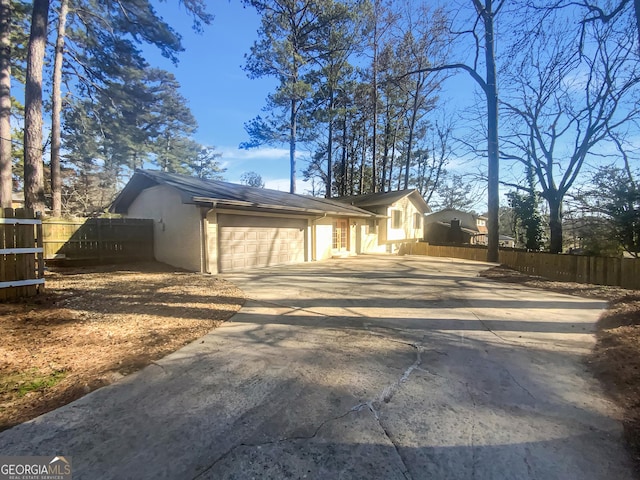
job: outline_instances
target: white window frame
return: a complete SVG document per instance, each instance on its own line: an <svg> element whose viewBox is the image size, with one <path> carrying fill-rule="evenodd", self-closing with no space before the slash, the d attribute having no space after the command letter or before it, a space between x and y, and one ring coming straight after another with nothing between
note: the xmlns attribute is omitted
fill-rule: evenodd
<svg viewBox="0 0 640 480"><path fill-rule="evenodd" d="M417 212L416 211L413 215L414 229L421 229L423 224L423 218L421 213Z"/></svg>
<svg viewBox="0 0 640 480"><path fill-rule="evenodd" d="M402 225L403 221L402 216L403 211L398 209L395 209L391 210L391 228L394 229L402 229ZM398 226L396 226L396 218L397 220Z"/></svg>

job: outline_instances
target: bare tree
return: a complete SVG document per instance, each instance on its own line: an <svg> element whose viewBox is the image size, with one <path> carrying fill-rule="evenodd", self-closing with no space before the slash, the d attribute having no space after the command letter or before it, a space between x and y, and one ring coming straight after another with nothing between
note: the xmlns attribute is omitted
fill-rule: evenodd
<svg viewBox="0 0 640 480"><path fill-rule="evenodd" d="M447 57L449 44L447 32L446 17L441 9L430 11L425 5L414 9L408 5L403 36L397 56L400 62L408 65L405 70L412 68L420 69L433 64L442 64ZM407 138L405 155L406 159L404 179L404 189L409 188L409 180L413 152L419 127L425 115L435 107L438 98L437 93L441 87L443 76L437 73L426 71L419 71L414 74L404 78L400 86L407 96L405 118L408 137Z"/></svg>
<svg viewBox="0 0 640 480"><path fill-rule="evenodd" d="M425 71L459 70L467 72L475 82L479 85L485 96L486 104L488 172L488 185L487 189L488 201L488 241L487 262L497 262L499 253L499 146L498 133L498 92L495 47L495 21L507 0L471 0L475 15L468 28L462 31L456 32L459 37L468 36L473 40L474 55L472 64L462 63L450 63L417 69L409 74ZM481 66L480 57L484 54L484 75L480 74Z"/></svg>
<svg viewBox="0 0 640 480"><path fill-rule="evenodd" d="M586 9L586 14L582 22L586 24L591 22L600 21L606 23L615 21L626 12L633 9L632 15L635 21L636 36L640 43L640 0L618 0L612 4L602 6L593 0L580 0L582 1L565 0L555 1L551 6L542 4L541 8L548 9L554 9L568 7L580 7Z"/></svg>
<svg viewBox="0 0 640 480"><path fill-rule="evenodd" d="M431 134L429 141L429 158L425 160L425 164L418 176L417 186L428 205L439 186L446 173L445 167L449 162L452 150L451 141L451 136L453 129L452 121L445 119L442 123L436 122Z"/></svg>
<svg viewBox="0 0 640 480"><path fill-rule="evenodd" d="M596 155L596 146L610 138L612 133L624 128L640 113L640 105L633 89L640 81L640 71L634 51L636 43L627 41L632 25L595 23L588 25L582 32L577 29L573 32L567 29L568 23L565 11L557 14L563 18L546 17L546 25L531 41L530 46L517 62L513 60L507 83L512 90L502 97L511 118L512 136L504 142L503 158L518 160L534 172L542 190L541 195L549 205L550 249L551 253L560 253L563 247L562 216L563 199L576 180L587 159Z"/></svg>

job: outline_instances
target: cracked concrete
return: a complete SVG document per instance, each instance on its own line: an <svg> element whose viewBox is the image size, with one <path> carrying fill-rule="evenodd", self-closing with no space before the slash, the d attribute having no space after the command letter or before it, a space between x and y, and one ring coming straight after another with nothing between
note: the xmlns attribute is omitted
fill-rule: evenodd
<svg viewBox="0 0 640 480"><path fill-rule="evenodd" d="M257 270L225 276L245 290L250 300L232 320L203 338L136 373L53 412L0 434L0 454L60 454L73 457L74 479L244 479L251 478L458 479L591 479L632 478L631 465L622 444L617 412L586 369L583 360L594 344L593 325L605 304L599 302L491 282L476 275L488 265L473 262L419 257L372 256Z"/></svg>

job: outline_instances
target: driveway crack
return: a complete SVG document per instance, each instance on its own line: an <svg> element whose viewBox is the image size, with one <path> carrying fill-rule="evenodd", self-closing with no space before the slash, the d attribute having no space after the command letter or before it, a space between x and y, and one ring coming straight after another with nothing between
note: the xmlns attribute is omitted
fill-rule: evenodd
<svg viewBox="0 0 640 480"><path fill-rule="evenodd" d="M388 440L393 446L397 456L402 466L402 473L404 477L408 480L412 480L412 476L406 463L400 451L399 445L394 441L393 437L384 425L380 418L379 414L375 407L372 403L367 404L369 409L372 413L378 424Z"/></svg>
<svg viewBox="0 0 640 480"><path fill-rule="evenodd" d="M473 406L473 415L471 427L470 438L470 445L472 453L472 473L471 478L474 479L476 478L477 461L477 453L475 443L476 413L476 409L477 405L468 383L464 383L465 386Z"/></svg>
<svg viewBox="0 0 640 480"><path fill-rule="evenodd" d="M414 370L423 370L419 367L422 363L422 353L424 349L421 345L395 341L398 343L403 343L416 349L416 359L403 373L396 381L387 386L374 398L368 401L352 407L352 410L359 411L366 407L373 415L376 421L388 440L393 446L402 466L402 474L408 480L413 479L401 453L399 445L394 441L393 437L383 423L380 416L377 406L385 403L389 403L402 384L408 381Z"/></svg>
<svg viewBox="0 0 640 480"><path fill-rule="evenodd" d="M509 376L516 385L528 395L535 401L537 400L535 396L525 387L517 380L508 368L503 366L504 369Z"/></svg>

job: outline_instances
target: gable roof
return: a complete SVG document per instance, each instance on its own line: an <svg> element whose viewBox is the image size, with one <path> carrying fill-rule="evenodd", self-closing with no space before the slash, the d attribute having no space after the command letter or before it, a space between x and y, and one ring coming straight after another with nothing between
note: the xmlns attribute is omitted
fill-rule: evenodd
<svg viewBox="0 0 640 480"><path fill-rule="evenodd" d="M332 200L304 195L294 194L268 189L236 184L215 180L207 180L184 175L151 170L142 170L138 169L111 205L110 210L115 213L125 213L138 195L145 189L157 185L165 185L176 189L180 195L183 203L188 204L221 206L233 208L241 208L253 210L271 210L286 211L298 214L326 214L357 217L371 217L372 213L357 207Z"/></svg>
<svg viewBox="0 0 640 480"><path fill-rule="evenodd" d="M369 194L336 198L335 200L362 208L384 206L389 206L406 197L410 197L414 204L422 214L431 212L431 208L427 204L422 196L416 188L396 191L371 193Z"/></svg>

